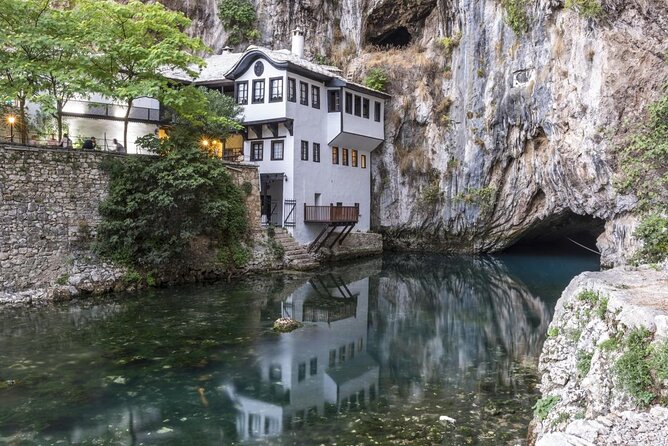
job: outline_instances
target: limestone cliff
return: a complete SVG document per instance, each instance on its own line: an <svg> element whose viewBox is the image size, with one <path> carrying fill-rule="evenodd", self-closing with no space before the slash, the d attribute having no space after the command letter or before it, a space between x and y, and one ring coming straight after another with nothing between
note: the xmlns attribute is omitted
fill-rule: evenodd
<svg viewBox="0 0 668 446"><path fill-rule="evenodd" d="M668 382L665 377L667 365L664 356L668 351L668 264L663 272L650 269L637 270L617 268L605 272L585 273L575 278L564 292L558 303L540 359L541 387L542 398L536 405L535 417L530 429L532 442L538 446L637 445L664 445L668 436L668 410L665 406L668 393Z"/></svg>
<svg viewBox="0 0 668 446"><path fill-rule="evenodd" d="M393 95L387 114L387 142L373 153L374 226L389 236L386 241L397 248L471 252L500 250L522 238L554 238L583 231L597 236L604 264L618 264L632 246L634 198L618 195L613 186L615 166L614 149L628 137L631 123L639 119L645 105L658 97L660 88L668 78L668 4L662 0L603 0L601 13L592 19L576 6L568 9L561 0L516 1L466 0L416 0L408 3L385 0L254 0L258 14L262 45L287 48L291 29L298 24L306 29L307 55L323 57L344 67L354 78L361 80L370 67L381 66L390 74L389 92ZM183 9L195 19L194 32L219 51L225 35L215 16L215 0L198 2L170 0L166 3ZM512 18L515 24L516 32L507 25Z"/></svg>

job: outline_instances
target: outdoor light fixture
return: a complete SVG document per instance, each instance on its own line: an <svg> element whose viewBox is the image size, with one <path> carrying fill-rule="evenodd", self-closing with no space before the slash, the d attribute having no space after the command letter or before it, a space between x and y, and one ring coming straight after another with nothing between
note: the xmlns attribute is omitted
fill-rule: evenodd
<svg viewBox="0 0 668 446"><path fill-rule="evenodd" d="M13 128L16 121L16 117L11 115L9 117L8 115L7 122L9 123L10 127L10 142L13 143L14 141L14 135Z"/></svg>
<svg viewBox="0 0 668 446"><path fill-rule="evenodd" d="M207 139L203 139L201 142L202 146L207 147L209 145L209 141Z"/></svg>

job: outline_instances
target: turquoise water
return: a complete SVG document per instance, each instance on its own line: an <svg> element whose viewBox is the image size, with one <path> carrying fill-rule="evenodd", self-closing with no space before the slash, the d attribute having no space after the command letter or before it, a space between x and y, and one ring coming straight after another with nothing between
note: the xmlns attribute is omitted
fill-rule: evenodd
<svg viewBox="0 0 668 446"><path fill-rule="evenodd" d="M536 364L557 297L572 277L582 271L598 269L597 258L568 255L513 255L477 258L401 255L348 264L310 275L287 274L258 277L238 282L173 288L33 309L4 309L0 318L0 444L119 444L128 445L291 444L302 445L337 444L523 444L537 392ZM281 336L270 331L274 319L287 315L303 322L304 328Z"/></svg>

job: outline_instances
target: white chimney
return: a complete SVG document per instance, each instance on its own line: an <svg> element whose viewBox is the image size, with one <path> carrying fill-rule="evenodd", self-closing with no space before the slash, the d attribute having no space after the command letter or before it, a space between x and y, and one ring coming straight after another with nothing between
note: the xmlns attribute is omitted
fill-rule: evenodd
<svg viewBox="0 0 668 446"><path fill-rule="evenodd" d="M292 36L292 45L291 52L297 56L303 59L304 53L304 32L298 27L293 30Z"/></svg>
<svg viewBox="0 0 668 446"><path fill-rule="evenodd" d="M222 48L222 54L228 54L232 53L232 48L228 46L224 46L226 47Z"/></svg>

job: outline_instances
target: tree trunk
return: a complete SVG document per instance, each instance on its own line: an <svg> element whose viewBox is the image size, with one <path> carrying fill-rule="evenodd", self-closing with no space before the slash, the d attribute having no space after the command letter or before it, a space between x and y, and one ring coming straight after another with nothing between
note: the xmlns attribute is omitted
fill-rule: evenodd
<svg viewBox="0 0 668 446"><path fill-rule="evenodd" d="M21 143L25 145L28 141L28 129L26 115L26 96L19 96L19 118L16 126L16 130L20 132Z"/></svg>
<svg viewBox="0 0 668 446"><path fill-rule="evenodd" d="M59 100L57 101L56 102L56 117L57 125L58 137L58 141L62 141L63 127L63 110L64 104Z"/></svg>
<svg viewBox="0 0 668 446"><path fill-rule="evenodd" d="M128 101L126 113L124 119L124 127L123 144L127 154L128 150L128 146L127 135L128 130L129 118L133 101L133 99L128 100Z"/></svg>

